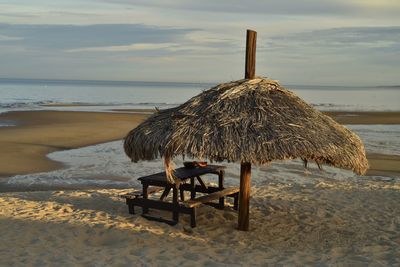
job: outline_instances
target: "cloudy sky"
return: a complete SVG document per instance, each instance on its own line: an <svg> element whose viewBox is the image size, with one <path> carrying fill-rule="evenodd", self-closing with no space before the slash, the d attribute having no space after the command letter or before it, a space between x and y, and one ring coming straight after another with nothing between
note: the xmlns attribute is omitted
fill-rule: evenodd
<svg viewBox="0 0 400 267"><path fill-rule="evenodd" d="M277 79L286 84L339 85L383 85L400 84L400 0L394 0L246 0L173 0L167 1L155 0L0 0L0 78L36 78L59 79L163 81L204 82L218 82L243 78L244 71L245 30L249 28L258 31L257 56L257 74Z"/></svg>

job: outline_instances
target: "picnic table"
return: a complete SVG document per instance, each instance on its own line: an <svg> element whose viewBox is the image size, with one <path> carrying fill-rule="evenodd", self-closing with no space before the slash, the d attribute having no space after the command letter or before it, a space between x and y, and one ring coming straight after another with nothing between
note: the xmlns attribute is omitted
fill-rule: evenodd
<svg viewBox="0 0 400 267"><path fill-rule="evenodd" d="M234 209L237 211L239 187L224 188L224 173L225 166L215 165L207 165L209 166L191 168L183 167L179 168L174 171L174 176L180 180L179 189L177 185L168 183L165 171L138 178L142 185L142 193L131 193L123 195L126 200L130 214L135 214L134 206L138 206L142 208L142 216L148 219L159 221L173 225L178 222L180 213L191 215L191 226L196 227L196 208L202 204L209 205L219 209L224 209L225 205L225 197L230 197L234 199ZM166 210L172 212L172 221L161 218L148 215L150 209ZM211 186L206 184L201 177L207 174L214 174L218 176L218 186ZM150 194L163 191L159 199L149 199ZM167 196L172 189L172 202L166 201ZM185 191L190 191L190 199L185 200ZM196 199L196 193L204 194ZM180 194L180 202L178 198L178 190ZM213 200L218 200L218 203L213 202Z"/></svg>

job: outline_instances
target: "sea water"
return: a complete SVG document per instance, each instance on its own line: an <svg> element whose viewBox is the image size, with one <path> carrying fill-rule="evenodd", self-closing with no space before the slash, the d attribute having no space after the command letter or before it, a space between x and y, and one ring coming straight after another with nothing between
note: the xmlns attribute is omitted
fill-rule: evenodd
<svg viewBox="0 0 400 267"><path fill-rule="evenodd" d="M103 111L108 111L112 109L139 108L166 108L178 105L216 84L210 83L174 83L93 81L34 80L22 80L0 79L0 112L19 110L37 110L41 109ZM381 111L400 110L400 87L348 87L289 85L285 87L292 91L317 108L323 110L358 110L367 111L377 110ZM72 105L67 107L62 105Z"/></svg>

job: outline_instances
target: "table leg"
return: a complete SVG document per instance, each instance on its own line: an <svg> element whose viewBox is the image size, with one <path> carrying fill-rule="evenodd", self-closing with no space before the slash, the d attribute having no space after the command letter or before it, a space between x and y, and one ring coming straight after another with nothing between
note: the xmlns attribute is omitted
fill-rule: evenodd
<svg viewBox="0 0 400 267"><path fill-rule="evenodd" d="M135 214L134 209L134 205L127 200L127 202L129 214Z"/></svg>
<svg viewBox="0 0 400 267"><path fill-rule="evenodd" d="M173 214L173 221L174 221L178 222L179 220L179 212L177 210L179 204L178 203L178 190L174 184L173 186L173 203L174 207Z"/></svg>
<svg viewBox="0 0 400 267"><path fill-rule="evenodd" d="M148 184L143 184L143 189L142 194L144 199L147 199L148 197ZM142 214L145 214L149 212L149 208L145 207L142 207Z"/></svg>
<svg viewBox="0 0 400 267"><path fill-rule="evenodd" d="M238 193L234 195L234 210L238 210L238 200L239 194Z"/></svg>
<svg viewBox="0 0 400 267"><path fill-rule="evenodd" d="M202 177L198 176L196 177L200 184L203 190L207 190L208 189L207 186L201 178Z"/></svg>
<svg viewBox="0 0 400 267"><path fill-rule="evenodd" d="M161 196L160 197L160 201L164 201L165 199L168 195L171 189L171 186L167 185L164 190Z"/></svg>
<svg viewBox="0 0 400 267"><path fill-rule="evenodd" d="M180 192L180 197L181 201L185 201L184 192L183 187L181 187L179 188Z"/></svg>
<svg viewBox="0 0 400 267"><path fill-rule="evenodd" d="M190 215L191 221L191 226L192 228L196 227L196 207L192 208Z"/></svg>
<svg viewBox="0 0 400 267"><path fill-rule="evenodd" d="M222 169L219 173L218 178L218 184L219 190L223 190L224 188L224 172ZM219 207L220 209L224 209L225 201L224 202L224 197L220 198L219 199Z"/></svg>
<svg viewBox="0 0 400 267"><path fill-rule="evenodd" d="M193 176L191 179L190 177L191 192L191 199L195 199L196 195L195 186L195 180L193 179L195 179Z"/></svg>

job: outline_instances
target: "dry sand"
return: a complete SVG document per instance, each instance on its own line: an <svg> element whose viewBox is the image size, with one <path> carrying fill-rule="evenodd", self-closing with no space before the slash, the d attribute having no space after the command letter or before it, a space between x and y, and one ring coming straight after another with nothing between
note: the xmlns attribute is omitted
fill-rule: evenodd
<svg viewBox="0 0 400 267"><path fill-rule="evenodd" d="M335 181L320 181L307 185L278 183L267 179L264 184L252 188L250 232L235 231L237 216L229 207L223 211L202 205L198 211L198 227L190 229L188 215L182 215L180 223L174 227L161 223L149 221L138 215L129 215L125 203L117 197L128 190L97 190L0 193L0 266L7 266L276 266L301 266L308 265L329 266L400 266L400 184L392 181L370 181L358 184ZM161 215L170 218L171 214L151 210L152 215Z"/></svg>
<svg viewBox="0 0 400 267"><path fill-rule="evenodd" d="M89 112L48 111L20 111L0 114L0 120L16 122L18 126L0 128L0 176L4 177L19 174L48 171L62 167L60 163L49 160L46 156L49 153L54 151L74 148L106 142L123 138L127 132L148 116L144 114L134 114Z"/></svg>

